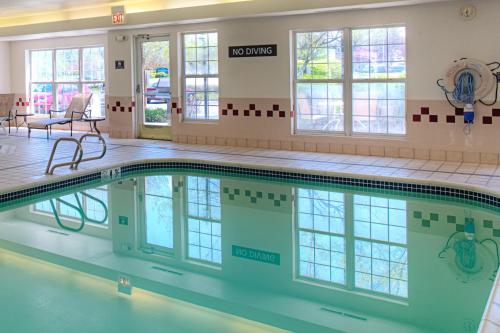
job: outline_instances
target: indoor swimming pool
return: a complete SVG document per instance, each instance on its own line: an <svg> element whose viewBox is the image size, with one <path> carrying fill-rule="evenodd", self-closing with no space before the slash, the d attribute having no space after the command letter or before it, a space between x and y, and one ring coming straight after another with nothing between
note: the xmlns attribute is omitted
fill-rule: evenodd
<svg viewBox="0 0 500 333"><path fill-rule="evenodd" d="M11 331L65 331L76 323L88 322L82 332L237 332L364 332L407 333L440 332L444 333L477 332L499 265L500 220L498 206L453 196L362 186L334 184L323 179L280 179L206 171L165 169L161 170L124 173L116 180L97 180L4 203L0 217L0 270L2 278L1 297L16 299L10 304L2 303L0 317Z"/></svg>

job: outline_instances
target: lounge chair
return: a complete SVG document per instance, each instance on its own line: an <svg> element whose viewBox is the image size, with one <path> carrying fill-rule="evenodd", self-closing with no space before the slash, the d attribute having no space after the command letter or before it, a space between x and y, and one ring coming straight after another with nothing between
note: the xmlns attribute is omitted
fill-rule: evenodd
<svg viewBox="0 0 500 333"><path fill-rule="evenodd" d="M14 106L14 94L7 94L0 98L0 126L6 135L7 131L6 127L6 122L8 125L8 132L10 135L11 121L15 119L15 116L14 116L12 111Z"/></svg>
<svg viewBox="0 0 500 333"><path fill-rule="evenodd" d="M47 133L47 138L48 140L53 125L61 125L70 124L70 131L72 137L73 125L73 121L80 121L85 116L90 103L92 96L91 92L87 94L79 93L73 96L70 104L68 108L63 110L49 110L50 119L44 119L28 123L28 137L30 137L32 128L42 129L46 129ZM60 118L52 118L53 113L61 113L65 111L64 117Z"/></svg>

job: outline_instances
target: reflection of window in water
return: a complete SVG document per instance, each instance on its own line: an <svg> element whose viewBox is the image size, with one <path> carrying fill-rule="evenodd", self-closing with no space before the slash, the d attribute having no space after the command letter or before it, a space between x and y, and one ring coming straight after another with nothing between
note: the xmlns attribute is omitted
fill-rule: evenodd
<svg viewBox="0 0 500 333"><path fill-rule="evenodd" d="M187 197L188 231L188 258L216 264L221 264L221 214L220 191L220 180L211 178L189 176L187 179Z"/></svg>
<svg viewBox="0 0 500 333"><path fill-rule="evenodd" d="M157 246L170 249L173 249L173 211L172 176L150 176L145 178L145 210L146 232L146 243L151 246Z"/></svg>
<svg viewBox="0 0 500 333"><path fill-rule="evenodd" d="M345 273L346 269L344 227L344 194L340 193L305 189L299 189L297 198L298 220L299 264L299 272L300 276L334 283L345 284Z"/></svg>
<svg viewBox="0 0 500 333"><path fill-rule="evenodd" d="M104 208L98 201L83 195L79 191L77 194L78 200L75 196L75 194L71 194L60 197L60 199L74 206L78 207L80 203L87 217L93 220L102 221L106 215ZM63 218L76 219L80 219L81 217L78 211L62 202L55 200L54 201L58 214ZM100 200L108 206L108 186L102 186L97 188L83 191L90 196ZM48 213L52 214L53 213L51 205L49 200L45 201L39 202L34 205L34 211L37 212ZM107 219L104 224L108 223Z"/></svg>
<svg viewBox="0 0 500 333"><path fill-rule="evenodd" d="M355 259L355 287L406 298L408 294L408 279L406 225L406 201L366 196L354 195L353 200L354 213Z"/></svg>

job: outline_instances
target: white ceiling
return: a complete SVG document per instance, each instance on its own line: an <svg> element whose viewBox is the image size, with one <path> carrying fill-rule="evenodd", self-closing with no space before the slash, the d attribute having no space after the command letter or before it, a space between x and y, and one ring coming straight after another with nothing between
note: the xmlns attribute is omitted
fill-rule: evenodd
<svg viewBox="0 0 500 333"><path fill-rule="evenodd" d="M42 0L44 1L36 0L0 0L0 16L4 16L19 15L39 11L47 11L65 9L73 7L77 7L100 4L109 4L117 1L115 0L87 0L83 2L80 0Z"/></svg>
<svg viewBox="0 0 500 333"><path fill-rule="evenodd" d="M124 4L138 2L138 0L123 0L119 1L115 0L49 0L0 0L0 17L24 15L28 15L43 11L61 10L75 8L81 8L99 5L109 5L115 3ZM199 5L203 5L203 3L210 3L210 0L198 0L195 2ZM413 0L414 3L434 1L432 0ZM335 6L337 1L335 0L331 0L331 5ZM172 0L164 0L164 3L168 3ZM364 2L359 0L354 2L362 3ZM293 0L288 0L292 5ZM266 0L271 2L274 0Z"/></svg>

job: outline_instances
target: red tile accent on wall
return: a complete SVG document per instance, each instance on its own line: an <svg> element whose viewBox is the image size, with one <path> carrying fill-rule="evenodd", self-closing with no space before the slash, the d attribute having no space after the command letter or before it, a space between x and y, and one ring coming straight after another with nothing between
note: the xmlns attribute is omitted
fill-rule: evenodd
<svg viewBox="0 0 500 333"><path fill-rule="evenodd" d="M419 115L415 114L414 116L413 114L413 122L421 122L421 115Z"/></svg>
<svg viewBox="0 0 500 333"><path fill-rule="evenodd" d="M446 122L449 123L455 123L456 121L456 117L453 115L447 115L446 118Z"/></svg>
<svg viewBox="0 0 500 333"><path fill-rule="evenodd" d="M492 112L492 116L495 117L500 117L500 109L493 109Z"/></svg>
<svg viewBox="0 0 500 333"><path fill-rule="evenodd" d="M464 114L464 109L462 108L455 108L455 115L458 116L463 116Z"/></svg>
<svg viewBox="0 0 500 333"><path fill-rule="evenodd" d="M483 119L483 124L492 124L493 122L493 118L489 116L483 116L482 121Z"/></svg>
<svg viewBox="0 0 500 333"><path fill-rule="evenodd" d="M438 122L438 116L436 115L430 115L429 118L429 122L436 123Z"/></svg>
<svg viewBox="0 0 500 333"><path fill-rule="evenodd" d="M257 109L256 104L248 104L248 108L244 109L241 114L239 109L235 109L235 105L232 103L228 103L226 108L221 110L222 116L240 116L249 117L253 115L256 117L262 117L262 110ZM271 109L267 110L265 114L267 118L287 118L287 111L280 109L280 104L273 104Z"/></svg>
<svg viewBox="0 0 500 333"><path fill-rule="evenodd" d="M421 107L421 115L429 115L430 113L430 108L428 107Z"/></svg>
<svg viewBox="0 0 500 333"><path fill-rule="evenodd" d="M15 106L20 107L26 107L30 105L29 100L24 101L22 97L21 97L16 101Z"/></svg>
<svg viewBox="0 0 500 333"><path fill-rule="evenodd" d="M126 107L121 105L121 101L115 101L115 103L112 107L111 105L111 111L114 112L123 112L127 111L131 113L135 107L135 102L132 101L129 106ZM109 111L110 106L108 103L107 108Z"/></svg>

